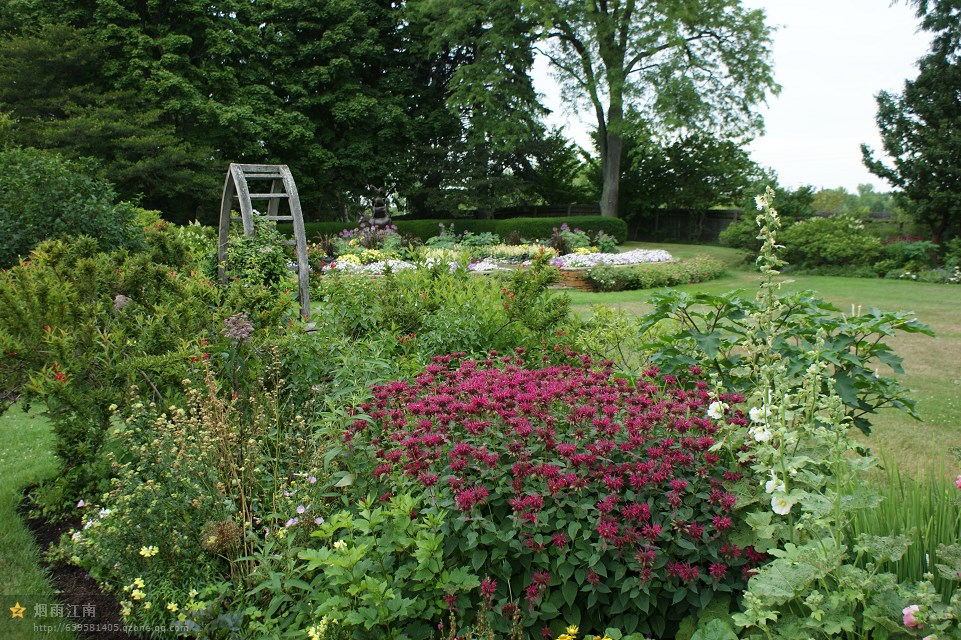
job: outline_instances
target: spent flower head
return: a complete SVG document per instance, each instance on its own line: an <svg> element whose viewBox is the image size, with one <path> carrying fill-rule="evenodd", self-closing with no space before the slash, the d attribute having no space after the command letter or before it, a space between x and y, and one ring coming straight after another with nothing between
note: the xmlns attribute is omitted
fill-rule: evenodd
<svg viewBox="0 0 961 640"><path fill-rule="evenodd" d="M253 325L250 320L248 312L241 312L228 317L224 322L224 327L221 332L226 338L239 342L246 342L253 333L254 329Z"/></svg>

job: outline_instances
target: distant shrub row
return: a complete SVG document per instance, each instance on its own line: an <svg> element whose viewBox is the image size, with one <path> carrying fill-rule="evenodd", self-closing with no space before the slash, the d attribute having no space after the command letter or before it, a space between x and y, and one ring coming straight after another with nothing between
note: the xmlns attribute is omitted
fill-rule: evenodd
<svg viewBox="0 0 961 640"><path fill-rule="evenodd" d="M597 291L618 291L647 289L696 283L715 279L724 273L724 265L715 259L707 256L701 256L677 262L652 263L626 267L610 266L598 266L590 269L585 277Z"/></svg>
<svg viewBox="0 0 961 640"><path fill-rule="evenodd" d="M497 234L505 241L515 230L521 239L551 238L554 228L566 223L571 228L578 228L585 231L602 231L616 238L618 244L627 241L627 225L622 219L599 216L573 216L568 217L518 218L498 220L449 219L443 220L407 220L400 218L393 221L401 234L419 238L423 240L440 235L443 231L451 232L451 224L455 233L467 231L477 234L488 232ZM356 223L333 222L310 222L305 224L308 241L327 235L336 234L346 229L356 228ZM292 224L280 224L279 229L287 235L292 235Z"/></svg>

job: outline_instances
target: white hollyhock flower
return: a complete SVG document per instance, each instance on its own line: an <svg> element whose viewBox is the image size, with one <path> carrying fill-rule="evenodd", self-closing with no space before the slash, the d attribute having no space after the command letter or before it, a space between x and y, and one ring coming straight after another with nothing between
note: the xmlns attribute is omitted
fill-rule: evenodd
<svg viewBox="0 0 961 640"><path fill-rule="evenodd" d="M793 504L782 495L775 494L772 498L771 504L773 512L779 515L787 515L791 510Z"/></svg>
<svg viewBox="0 0 961 640"><path fill-rule="evenodd" d="M713 418L711 419L719 420L723 418L725 410L728 408L728 405L724 403L719 401L715 401L710 404L707 413L708 417Z"/></svg>
<svg viewBox="0 0 961 640"><path fill-rule="evenodd" d="M764 422L766 418L768 412L764 409L758 407L750 408L749 415L752 422L759 423Z"/></svg>
<svg viewBox="0 0 961 640"><path fill-rule="evenodd" d="M766 493L771 494L777 492L784 492L786 488L784 483L778 479L774 472L771 470L771 479L765 483L765 489Z"/></svg>
<svg viewBox="0 0 961 640"><path fill-rule="evenodd" d="M772 432L766 427L762 426L754 429L753 434L754 439L758 442L765 442L769 441L772 437Z"/></svg>

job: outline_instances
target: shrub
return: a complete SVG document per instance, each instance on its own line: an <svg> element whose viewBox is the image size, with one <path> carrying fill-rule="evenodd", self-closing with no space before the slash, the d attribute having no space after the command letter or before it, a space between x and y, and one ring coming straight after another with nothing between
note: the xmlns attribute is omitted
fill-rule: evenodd
<svg viewBox="0 0 961 640"><path fill-rule="evenodd" d="M602 265L587 270L586 278L597 291L616 291L646 289L702 282L716 278L724 273L724 265L715 259L705 256L701 256L678 262L653 263L634 266L618 267Z"/></svg>
<svg viewBox="0 0 961 640"><path fill-rule="evenodd" d="M961 238L955 238L944 243L942 247L944 266L948 269L953 269L957 267L961 267Z"/></svg>
<svg viewBox="0 0 961 640"><path fill-rule="evenodd" d="M567 350L571 364L528 369L520 356L491 357L481 362L440 355L414 382L399 381L377 387L344 437L359 482L374 493L406 491L409 487L426 492L437 508L453 514L444 521L446 561L453 566L468 566L494 583L496 610L504 615L492 623L506 632L518 607L525 627L534 632L549 624L557 634L566 622L601 631L610 625L625 630L670 634L681 617L706 605L716 593L744 588L744 569L760 558L735 544L734 485L740 477L722 451L712 451L718 425L705 415L712 398L696 367L686 377L661 377L652 369L635 384ZM727 418L739 424L747 422L733 409ZM740 397L722 398L733 405Z"/></svg>
<svg viewBox="0 0 961 640"><path fill-rule="evenodd" d="M35 248L27 261L0 273L0 346L6 356L0 360L3 399L41 400L45 404L56 434L55 451L62 465L61 474L45 489L44 506L58 513L108 472L102 452L113 405L123 406L129 383L147 384L158 401L178 397L187 361L183 352L189 340L217 338L220 321L240 309L249 310L251 323L259 329L276 327L292 307L293 299L248 280L221 287L203 275L199 264L183 257L209 252L211 244L197 228L180 229L162 224L148 232L147 240L162 239L161 253L179 254L184 263L180 269L152 261L153 247L132 255L124 250L101 253L95 240L82 236L66 240L47 241Z"/></svg>
<svg viewBox="0 0 961 640"><path fill-rule="evenodd" d="M279 294L289 294L295 286L295 279L289 266L292 261L283 245L284 238L279 232L275 224L257 213L253 217L254 234L250 236L245 235L237 229L229 237L227 243L227 262L222 266L226 278L246 287L261 287L265 286ZM211 254L213 263L208 269L208 277L216 278L217 255L215 247Z"/></svg>
<svg viewBox="0 0 961 640"><path fill-rule="evenodd" d="M814 218L798 222L787 228L779 238L785 247L784 258L788 263L800 268L810 268L840 266L866 266L871 264L881 255L882 249L880 240L865 231L862 223L848 216L834 216L827 218Z"/></svg>
<svg viewBox="0 0 961 640"><path fill-rule="evenodd" d="M464 566L449 568L443 560L445 514L426 509L422 492L415 495L400 495L378 502L376 498L360 500L355 511L339 511L320 521L311 535L314 540L297 553L292 567L279 565L278 561L266 554L260 559L264 567L278 567L277 580L259 584L252 594L261 599L265 593L270 596L262 610L254 610L250 629L260 637L279 637L281 632L307 637L384 638L432 639L452 616L457 602L468 603L465 594L479 586L480 580ZM290 555L284 554L282 562L287 562Z"/></svg>
<svg viewBox="0 0 961 640"><path fill-rule="evenodd" d="M566 318L569 298L546 289L557 271L543 265L513 272L509 282L503 284L486 276L476 276L463 269L450 270L446 264L438 264L435 268L397 271L376 279L339 273L329 273L313 283L315 298L319 304L313 319L318 329L330 334L359 338L386 332L397 340L406 352L429 356L456 351L483 353L490 349L509 349L515 346L536 344L552 332L552 324Z"/></svg>
<svg viewBox="0 0 961 640"><path fill-rule="evenodd" d="M719 237L719 242L725 246L747 250L751 256L756 255L761 246L761 242L757 237L757 227L750 215L746 215L733 222L720 232Z"/></svg>
<svg viewBox="0 0 961 640"><path fill-rule="evenodd" d="M128 204L117 204L115 191L109 183L93 178L89 167L48 151L13 148L0 151L0 166L4 169L0 183L0 245L0 268L10 267L44 240L83 234L95 239L100 250L107 251L122 247L133 248L142 245L142 235L134 224L136 208Z"/></svg>
<svg viewBox="0 0 961 640"><path fill-rule="evenodd" d="M935 267L937 262L938 246L930 241L917 240L915 241L900 241L890 242L883 245L881 259L873 265L875 271L880 274L887 274L893 271L921 271Z"/></svg>

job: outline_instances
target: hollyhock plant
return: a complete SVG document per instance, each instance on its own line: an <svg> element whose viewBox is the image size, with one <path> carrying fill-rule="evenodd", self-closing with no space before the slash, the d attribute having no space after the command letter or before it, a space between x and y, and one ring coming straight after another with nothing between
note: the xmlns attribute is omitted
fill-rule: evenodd
<svg viewBox="0 0 961 640"><path fill-rule="evenodd" d="M723 422L707 416L711 402L724 403L723 421L743 429L749 424L736 394L715 396L694 366L688 379L662 375L653 367L635 382L615 375L610 365L557 346L559 364L528 369L523 352L476 361L457 354L436 357L414 381L397 381L373 387L373 401L360 406L342 438L358 464L371 464L355 475L372 483L371 495L413 486L429 494L437 508L448 511L445 559L451 566L468 565L496 585L497 608L520 605L524 624L529 630L576 615L587 626L663 635L673 622L705 605L715 592L743 590L750 569L765 557L734 542L743 527L735 508L734 486L743 479L735 457L714 445ZM510 629L511 619L500 620L504 630Z"/></svg>
<svg viewBox="0 0 961 640"><path fill-rule="evenodd" d="M902 612L903 616L903 622L906 627L915 627L920 629L923 625L915 618L920 611L920 606L916 604L913 605L910 605L904 608Z"/></svg>

